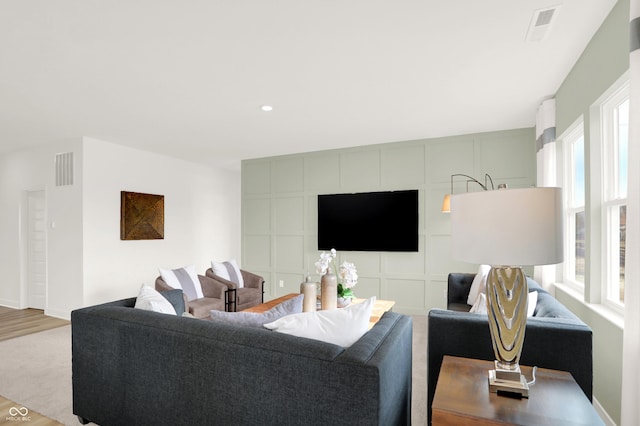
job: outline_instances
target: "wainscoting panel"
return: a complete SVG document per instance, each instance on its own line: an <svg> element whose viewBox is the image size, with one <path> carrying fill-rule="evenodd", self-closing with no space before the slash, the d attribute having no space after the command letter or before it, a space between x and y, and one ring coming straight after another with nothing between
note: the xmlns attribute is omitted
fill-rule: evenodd
<svg viewBox="0 0 640 426"><path fill-rule="evenodd" d="M246 164L246 169L243 169L242 180L243 195L262 194L270 194L271 178L270 171L271 163L268 161L254 161Z"/></svg>
<svg viewBox="0 0 640 426"><path fill-rule="evenodd" d="M298 197L274 198L275 218L275 231L279 234L290 234L294 233L301 234L304 229L304 199L303 195Z"/></svg>
<svg viewBox="0 0 640 426"><path fill-rule="evenodd" d="M508 182L517 187L535 184L535 141L533 128L366 146L242 161L243 194L242 264L248 269L265 271L267 301L286 292L299 291L299 283L309 274L314 281L321 279L314 269L320 253L317 247L317 195L324 194L419 189L419 253L338 252L337 265L346 260L356 264L360 280L354 290L358 297L374 297L397 300L394 310L410 314L426 314L431 307L446 307L446 277L449 272L475 271L477 266L453 260L450 245L450 217L440 212L443 196L450 191L450 175L456 173L468 174L484 182L484 173L490 173L495 182ZM466 182L464 178L454 186L456 192L466 191ZM281 279L284 287L278 287ZM471 190L482 190L477 186Z"/></svg>
<svg viewBox="0 0 640 426"><path fill-rule="evenodd" d="M244 215L243 229L248 235L259 234L269 234L271 229L271 198L258 198L256 199L245 199L243 202L243 209L247 209L251 214Z"/></svg>
<svg viewBox="0 0 640 426"><path fill-rule="evenodd" d="M299 192L303 190L304 186L304 179L291 179L290 176L303 176L304 159L300 157L296 157L294 158L287 158L274 161L272 172L273 172L273 184L274 192L278 193Z"/></svg>
<svg viewBox="0 0 640 426"><path fill-rule="evenodd" d="M380 188L380 149L363 149L356 151L347 151L342 153L340 157L341 159L340 163L341 189L345 192L364 192L369 191L373 188Z"/></svg>
<svg viewBox="0 0 640 426"><path fill-rule="evenodd" d="M412 188L417 184L423 184L425 179L424 173L425 151L424 145L419 145L413 145L393 147L382 150L381 174L382 180L382 187L395 189L402 188Z"/></svg>

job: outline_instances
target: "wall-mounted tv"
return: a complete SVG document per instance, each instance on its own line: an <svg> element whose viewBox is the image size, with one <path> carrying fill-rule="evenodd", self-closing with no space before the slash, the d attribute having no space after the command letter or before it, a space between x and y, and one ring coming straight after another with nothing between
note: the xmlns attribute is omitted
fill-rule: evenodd
<svg viewBox="0 0 640 426"><path fill-rule="evenodd" d="M318 195L318 250L325 250L335 249L346 251L418 252L418 190L395 191Z"/></svg>

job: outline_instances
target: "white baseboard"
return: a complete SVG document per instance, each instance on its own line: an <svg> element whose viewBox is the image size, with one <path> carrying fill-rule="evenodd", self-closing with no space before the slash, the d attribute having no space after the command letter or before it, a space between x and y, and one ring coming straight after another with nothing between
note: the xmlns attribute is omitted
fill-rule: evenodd
<svg viewBox="0 0 640 426"><path fill-rule="evenodd" d="M614 422L595 397L593 399L593 405L597 413L600 417L606 426L616 426L616 423Z"/></svg>
<svg viewBox="0 0 640 426"><path fill-rule="evenodd" d="M65 320L70 321L71 317L70 318L70 313L69 311L50 309L45 309L44 313L45 315Z"/></svg>
<svg viewBox="0 0 640 426"><path fill-rule="evenodd" d="M0 306L2 306L14 309L20 309L18 301L6 299L0 299Z"/></svg>

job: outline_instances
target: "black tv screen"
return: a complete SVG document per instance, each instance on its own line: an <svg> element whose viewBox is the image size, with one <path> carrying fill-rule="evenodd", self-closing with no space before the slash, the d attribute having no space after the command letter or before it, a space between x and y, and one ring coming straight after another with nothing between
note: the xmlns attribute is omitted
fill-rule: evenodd
<svg viewBox="0 0 640 426"><path fill-rule="evenodd" d="M363 251L418 252L418 190L396 191L318 195L318 250L324 250Z"/></svg>

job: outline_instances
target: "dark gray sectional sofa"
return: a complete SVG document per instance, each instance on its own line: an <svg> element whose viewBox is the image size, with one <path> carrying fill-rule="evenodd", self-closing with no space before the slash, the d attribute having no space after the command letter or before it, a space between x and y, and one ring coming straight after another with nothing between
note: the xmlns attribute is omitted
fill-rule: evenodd
<svg viewBox="0 0 640 426"><path fill-rule="evenodd" d="M592 354L592 330L583 322L532 279L527 278L529 291L538 291L537 305L533 317L528 318L520 364L570 372L587 397L592 400L593 361ZM486 315L459 311L470 309L466 302L475 274L461 273L451 273L448 278L448 302L449 310L430 310L428 317L428 416L431 417L431 406L434 396L439 372L444 355L448 355L487 360L495 359Z"/></svg>
<svg viewBox="0 0 640 426"><path fill-rule="evenodd" d="M386 313L374 327L349 348L261 329L169 315L134 309L135 298L72 311L72 336L73 410L81 422L88 421L103 425L410 425L412 350L412 321L410 317L391 312Z"/></svg>

